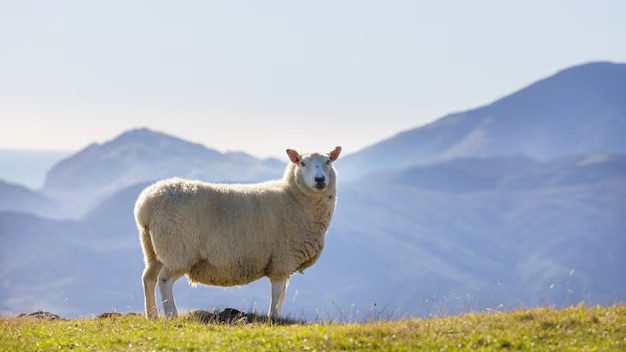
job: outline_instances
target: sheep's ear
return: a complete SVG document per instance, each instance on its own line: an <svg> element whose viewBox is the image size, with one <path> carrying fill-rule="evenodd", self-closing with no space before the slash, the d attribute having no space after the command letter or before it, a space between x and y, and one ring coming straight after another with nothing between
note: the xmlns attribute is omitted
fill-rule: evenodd
<svg viewBox="0 0 626 352"><path fill-rule="evenodd" d="M340 146L336 146L334 150L329 153L328 155L331 161L333 161L337 160L341 152L342 148Z"/></svg>
<svg viewBox="0 0 626 352"><path fill-rule="evenodd" d="M288 156L293 163L299 163L301 159L301 158L297 151L296 151L292 149L287 149L286 151Z"/></svg>

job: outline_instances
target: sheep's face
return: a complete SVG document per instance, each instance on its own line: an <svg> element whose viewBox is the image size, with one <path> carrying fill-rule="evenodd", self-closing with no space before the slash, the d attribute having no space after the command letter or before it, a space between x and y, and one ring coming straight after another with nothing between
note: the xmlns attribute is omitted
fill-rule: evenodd
<svg viewBox="0 0 626 352"><path fill-rule="evenodd" d="M292 163L296 164L295 177L297 183L317 192L322 192L328 189L332 186L334 189L335 181L335 173L332 164L338 158L341 151L341 147L336 147L333 151L327 154L316 153L312 153L300 155L294 150L288 148L287 153Z"/></svg>

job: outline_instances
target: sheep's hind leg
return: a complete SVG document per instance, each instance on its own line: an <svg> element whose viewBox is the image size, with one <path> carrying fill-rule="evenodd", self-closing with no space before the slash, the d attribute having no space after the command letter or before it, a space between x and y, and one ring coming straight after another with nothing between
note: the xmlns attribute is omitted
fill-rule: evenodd
<svg viewBox="0 0 626 352"><path fill-rule="evenodd" d="M173 286L175 282L181 275L170 271L165 267L161 269L158 275L158 279L159 287L160 292L165 316L169 318L173 318L178 316L174 298L173 293Z"/></svg>
<svg viewBox="0 0 626 352"><path fill-rule="evenodd" d="M162 265L158 260L152 260L147 263L142 276L142 279L144 291L145 307L145 312L146 318L150 319L154 319L158 318L158 309L156 304L155 295L155 290L157 282L157 277L161 269Z"/></svg>
<svg viewBox="0 0 626 352"><path fill-rule="evenodd" d="M268 314L268 318L273 319L277 319L281 317L282 303L284 298L288 283L288 278L284 279L270 279L272 290L271 300Z"/></svg>

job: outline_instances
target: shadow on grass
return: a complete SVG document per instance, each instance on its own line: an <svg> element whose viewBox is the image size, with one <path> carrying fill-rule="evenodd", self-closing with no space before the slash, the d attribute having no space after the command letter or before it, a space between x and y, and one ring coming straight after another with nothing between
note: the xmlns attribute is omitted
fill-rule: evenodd
<svg viewBox="0 0 626 352"><path fill-rule="evenodd" d="M269 320L267 316L258 314L254 312L245 313L233 308L227 308L221 311L217 309L212 311L198 310L190 312L182 316L185 319L208 324L213 324L217 323L234 325L258 323L278 325L289 325L304 324L307 322L294 319L288 317Z"/></svg>

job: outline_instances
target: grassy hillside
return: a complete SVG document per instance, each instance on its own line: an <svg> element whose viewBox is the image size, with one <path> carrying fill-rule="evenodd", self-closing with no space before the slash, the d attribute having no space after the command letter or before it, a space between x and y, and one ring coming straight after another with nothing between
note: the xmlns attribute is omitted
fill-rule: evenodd
<svg viewBox="0 0 626 352"><path fill-rule="evenodd" d="M159 350L202 351L271 350L414 350L418 349L454 351L470 348L478 350L577 350L626 351L626 306L599 308L578 306L560 310L545 308L515 311L506 313L470 314L462 316L393 322L375 322L360 324L325 324L287 325L249 324L241 325L207 324L188 318L150 322L139 316L125 316L116 318L50 321L31 318L0 318L0 351L110 350L130 350L134 351Z"/></svg>

